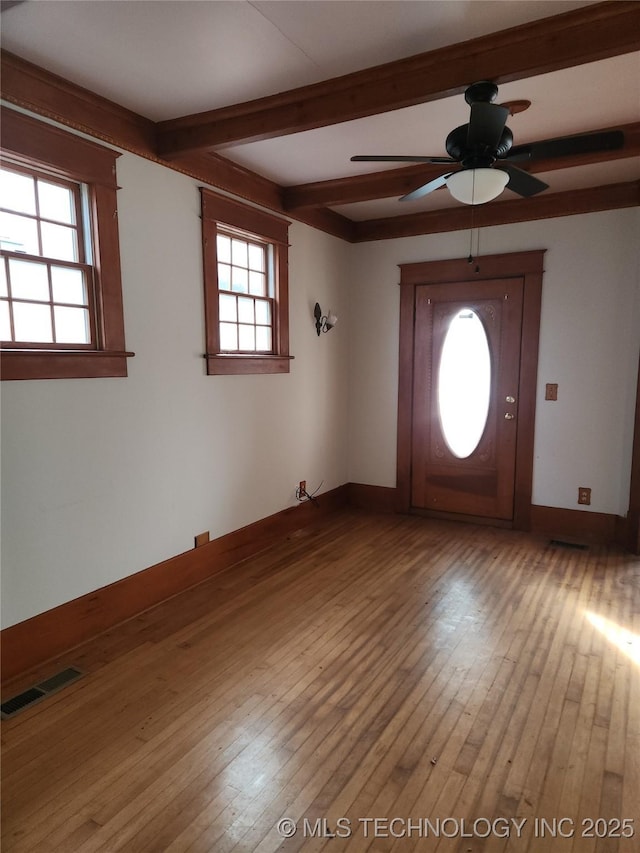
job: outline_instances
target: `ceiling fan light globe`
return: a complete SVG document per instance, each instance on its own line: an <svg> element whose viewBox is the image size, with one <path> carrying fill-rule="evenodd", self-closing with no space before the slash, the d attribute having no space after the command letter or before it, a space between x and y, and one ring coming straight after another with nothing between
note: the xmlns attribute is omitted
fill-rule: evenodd
<svg viewBox="0 0 640 853"><path fill-rule="evenodd" d="M488 168L477 168L475 169L464 169L453 174L446 180L447 187L454 198L463 203L471 205L483 204L494 199L500 195L508 183L509 175L500 169Z"/></svg>

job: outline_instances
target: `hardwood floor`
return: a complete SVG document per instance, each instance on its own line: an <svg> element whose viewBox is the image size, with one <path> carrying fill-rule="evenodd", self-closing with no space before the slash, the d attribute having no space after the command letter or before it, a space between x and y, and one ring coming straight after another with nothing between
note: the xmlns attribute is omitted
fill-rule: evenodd
<svg viewBox="0 0 640 853"><path fill-rule="evenodd" d="M640 561L614 549L568 550L527 534L418 518L345 511L105 634L7 687L5 698L69 665L79 666L86 676L3 723L3 849L5 853L147 851L206 853L292 851L511 853L604 853L640 850ZM297 832L288 840L277 830L284 817L296 822Z"/></svg>

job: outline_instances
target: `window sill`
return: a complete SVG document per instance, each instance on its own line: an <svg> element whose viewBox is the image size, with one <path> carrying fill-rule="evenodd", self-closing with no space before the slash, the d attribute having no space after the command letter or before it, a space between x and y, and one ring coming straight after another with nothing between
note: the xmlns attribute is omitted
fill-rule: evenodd
<svg viewBox="0 0 640 853"><path fill-rule="evenodd" d="M207 362L207 375L237 375L290 373L289 365L294 356L263 355L205 354L205 358Z"/></svg>
<svg viewBox="0 0 640 853"><path fill-rule="evenodd" d="M99 351L64 351L1 349L0 354L0 377L3 381L10 380L121 377L127 377L127 358L134 356L133 352Z"/></svg>

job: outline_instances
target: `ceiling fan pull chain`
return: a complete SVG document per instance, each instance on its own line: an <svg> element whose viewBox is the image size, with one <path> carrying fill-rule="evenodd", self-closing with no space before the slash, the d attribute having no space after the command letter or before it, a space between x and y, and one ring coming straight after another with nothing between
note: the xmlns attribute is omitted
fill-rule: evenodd
<svg viewBox="0 0 640 853"><path fill-rule="evenodd" d="M470 265L474 263L473 244L474 220L474 207L472 204L471 209L471 223L469 241L469 255L467 260ZM480 253L480 229L478 227L476 237L476 253L475 257L476 261L475 272L477 275L480 271L480 269L478 261Z"/></svg>
<svg viewBox="0 0 640 853"><path fill-rule="evenodd" d="M473 247L474 218L474 206L472 203L471 208L471 222L469 242L469 255L467 260L470 265L474 262ZM480 229L477 229L476 246L476 257L479 256L479 244L480 236L479 238ZM476 262L475 272L479 274L479 266Z"/></svg>

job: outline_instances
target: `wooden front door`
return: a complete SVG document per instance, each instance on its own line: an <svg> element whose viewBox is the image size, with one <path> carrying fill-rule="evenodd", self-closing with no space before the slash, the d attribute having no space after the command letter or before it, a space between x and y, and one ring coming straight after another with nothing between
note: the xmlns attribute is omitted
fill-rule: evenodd
<svg viewBox="0 0 640 853"><path fill-rule="evenodd" d="M487 521L526 530L530 525L539 326L544 250L482 257L472 268L464 259L401 264L397 504L399 510ZM473 351L452 358L468 331L482 343ZM452 424L474 418L474 429L461 441Z"/></svg>
<svg viewBox="0 0 640 853"><path fill-rule="evenodd" d="M520 278L421 286L416 289L415 323L412 473L412 505L417 508L506 520L513 519L522 312L523 282Z"/></svg>

